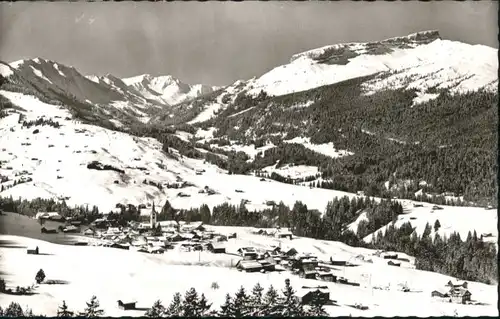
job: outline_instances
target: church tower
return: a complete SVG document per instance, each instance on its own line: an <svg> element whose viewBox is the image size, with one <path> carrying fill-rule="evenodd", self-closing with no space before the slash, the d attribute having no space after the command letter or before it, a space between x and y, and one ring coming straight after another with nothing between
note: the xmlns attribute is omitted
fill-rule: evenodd
<svg viewBox="0 0 500 319"><path fill-rule="evenodd" d="M154 228L156 226L157 220L157 213L155 209L155 205L153 201L153 203L152 208L150 216L150 220L151 228Z"/></svg>

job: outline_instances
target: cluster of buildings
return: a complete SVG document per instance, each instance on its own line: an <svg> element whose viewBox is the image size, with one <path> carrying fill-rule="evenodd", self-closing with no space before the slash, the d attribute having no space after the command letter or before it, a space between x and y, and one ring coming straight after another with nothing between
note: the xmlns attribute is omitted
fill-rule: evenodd
<svg viewBox="0 0 500 319"><path fill-rule="evenodd" d="M98 239L97 244L101 246L131 250L147 253L160 254L177 246L183 251L198 251L207 250L216 253L225 253L225 247L224 243L228 237L205 228L202 222L198 222L186 223L182 221L157 221L158 214L153 208L150 214L150 219L149 223L141 223L132 221L125 227L109 227L107 222L103 219L95 220L88 229L83 232L83 234Z"/></svg>
<svg viewBox="0 0 500 319"><path fill-rule="evenodd" d="M468 284L464 281L455 282L449 281L443 288L432 291L431 296L433 297L442 299L444 301L462 304L466 304L471 301L471 293L468 289Z"/></svg>

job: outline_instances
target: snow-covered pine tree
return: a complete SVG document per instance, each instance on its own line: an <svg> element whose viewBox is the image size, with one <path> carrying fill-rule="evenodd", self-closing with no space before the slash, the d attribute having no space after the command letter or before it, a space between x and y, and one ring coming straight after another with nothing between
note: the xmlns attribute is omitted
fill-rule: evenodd
<svg viewBox="0 0 500 319"><path fill-rule="evenodd" d="M229 293L226 294L225 303L219 308L221 308L220 315L224 317L231 317L233 312L233 304L232 299Z"/></svg>
<svg viewBox="0 0 500 319"><path fill-rule="evenodd" d="M195 316L199 300L199 298L195 288L191 288L190 290L186 291L183 302L182 303L182 315L186 317L191 317Z"/></svg>
<svg viewBox="0 0 500 319"><path fill-rule="evenodd" d="M243 286L240 287L240 288L233 299L233 312L232 316L237 317L247 316L250 315L251 310L249 306L250 298L247 294Z"/></svg>
<svg viewBox="0 0 500 319"><path fill-rule="evenodd" d="M63 304L60 306L59 307L57 311L57 317L71 317L73 316L73 312L69 311L68 307L65 301L63 299Z"/></svg>
<svg viewBox="0 0 500 319"><path fill-rule="evenodd" d="M162 304L160 300L158 300L154 302L153 306L149 309L147 311L145 314L146 317L151 317L155 318L164 316L166 310L164 306Z"/></svg>
<svg viewBox="0 0 500 319"><path fill-rule="evenodd" d="M197 304L195 316L200 317L202 317L207 316L210 309L212 305L211 303L208 303L208 301L203 293L202 294Z"/></svg>
<svg viewBox="0 0 500 319"><path fill-rule="evenodd" d="M165 313L166 316L181 316L181 313L183 309L182 300L181 294L178 292L174 294L172 302L170 304L166 310Z"/></svg>
<svg viewBox="0 0 500 319"><path fill-rule="evenodd" d="M100 307L99 301L95 295L91 298L90 302L86 302L87 306L84 310L85 311L79 314L86 317L98 317L103 315L104 311L98 307Z"/></svg>
<svg viewBox="0 0 500 319"><path fill-rule="evenodd" d="M250 305L249 303L251 313L254 315L258 315L259 313L262 309L264 304L263 303L263 294L264 288L259 284L261 283L257 283L253 288L252 290L252 294L250 297Z"/></svg>
<svg viewBox="0 0 500 319"><path fill-rule="evenodd" d="M22 308L19 304L20 303L12 302L11 302L9 306L4 310L3 315L3 316L8 317L22 317L24 316L24 312Z"/></svg>
<svg viewBox="0 0 500 319"><path fill-rule="evenodd" d="M289 279L285 279L285 287L282 292L284 296L282 303L283 303L283 311L281 315L294 317L299 316L303 316L304 312L303 306L300 302L299 298L295 295L295 291L291 285Z"/></svg>
<svg viewBox="0 0 500 319"><path fill-rule="evenodd" d="M43 270L44 269L40 269L37 273L35 279L38 284L40 284L44 280L46 276Z"/></svg>
<svg viewBox="0 0 500 319"><path fill-rule="evenodd" d="M276 289L271 285L270 285L263 299L264 306L262 310L260 311L259 315L262 316L272 316L279 315L280 313L280 309L281 307L279 303L279 295Z"/></svg>

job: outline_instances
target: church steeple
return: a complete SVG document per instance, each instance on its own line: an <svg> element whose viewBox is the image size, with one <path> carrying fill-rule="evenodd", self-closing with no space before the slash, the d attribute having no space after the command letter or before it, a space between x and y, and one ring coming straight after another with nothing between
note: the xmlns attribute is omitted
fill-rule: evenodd
<svg viewBox="0 0 500 319"><path fill-rule="evenodd" d="M150 216L150 220L151 228L154 228L156 226L157 220L157 213L155 209L155 204L153 201L152 208Z"/></svg>

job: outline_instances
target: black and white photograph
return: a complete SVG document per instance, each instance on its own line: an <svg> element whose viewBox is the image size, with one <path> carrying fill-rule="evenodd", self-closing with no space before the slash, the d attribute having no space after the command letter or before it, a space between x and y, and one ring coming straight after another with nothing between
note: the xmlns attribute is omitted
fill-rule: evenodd
<svg viewBox="0 0 500 319"><path fill-rule="evenodd" d="M418 317L498 317L498 1L207 1L133 2L87 1L19 2L0 2L0 317L377 317L413 316Z"/></svg>

